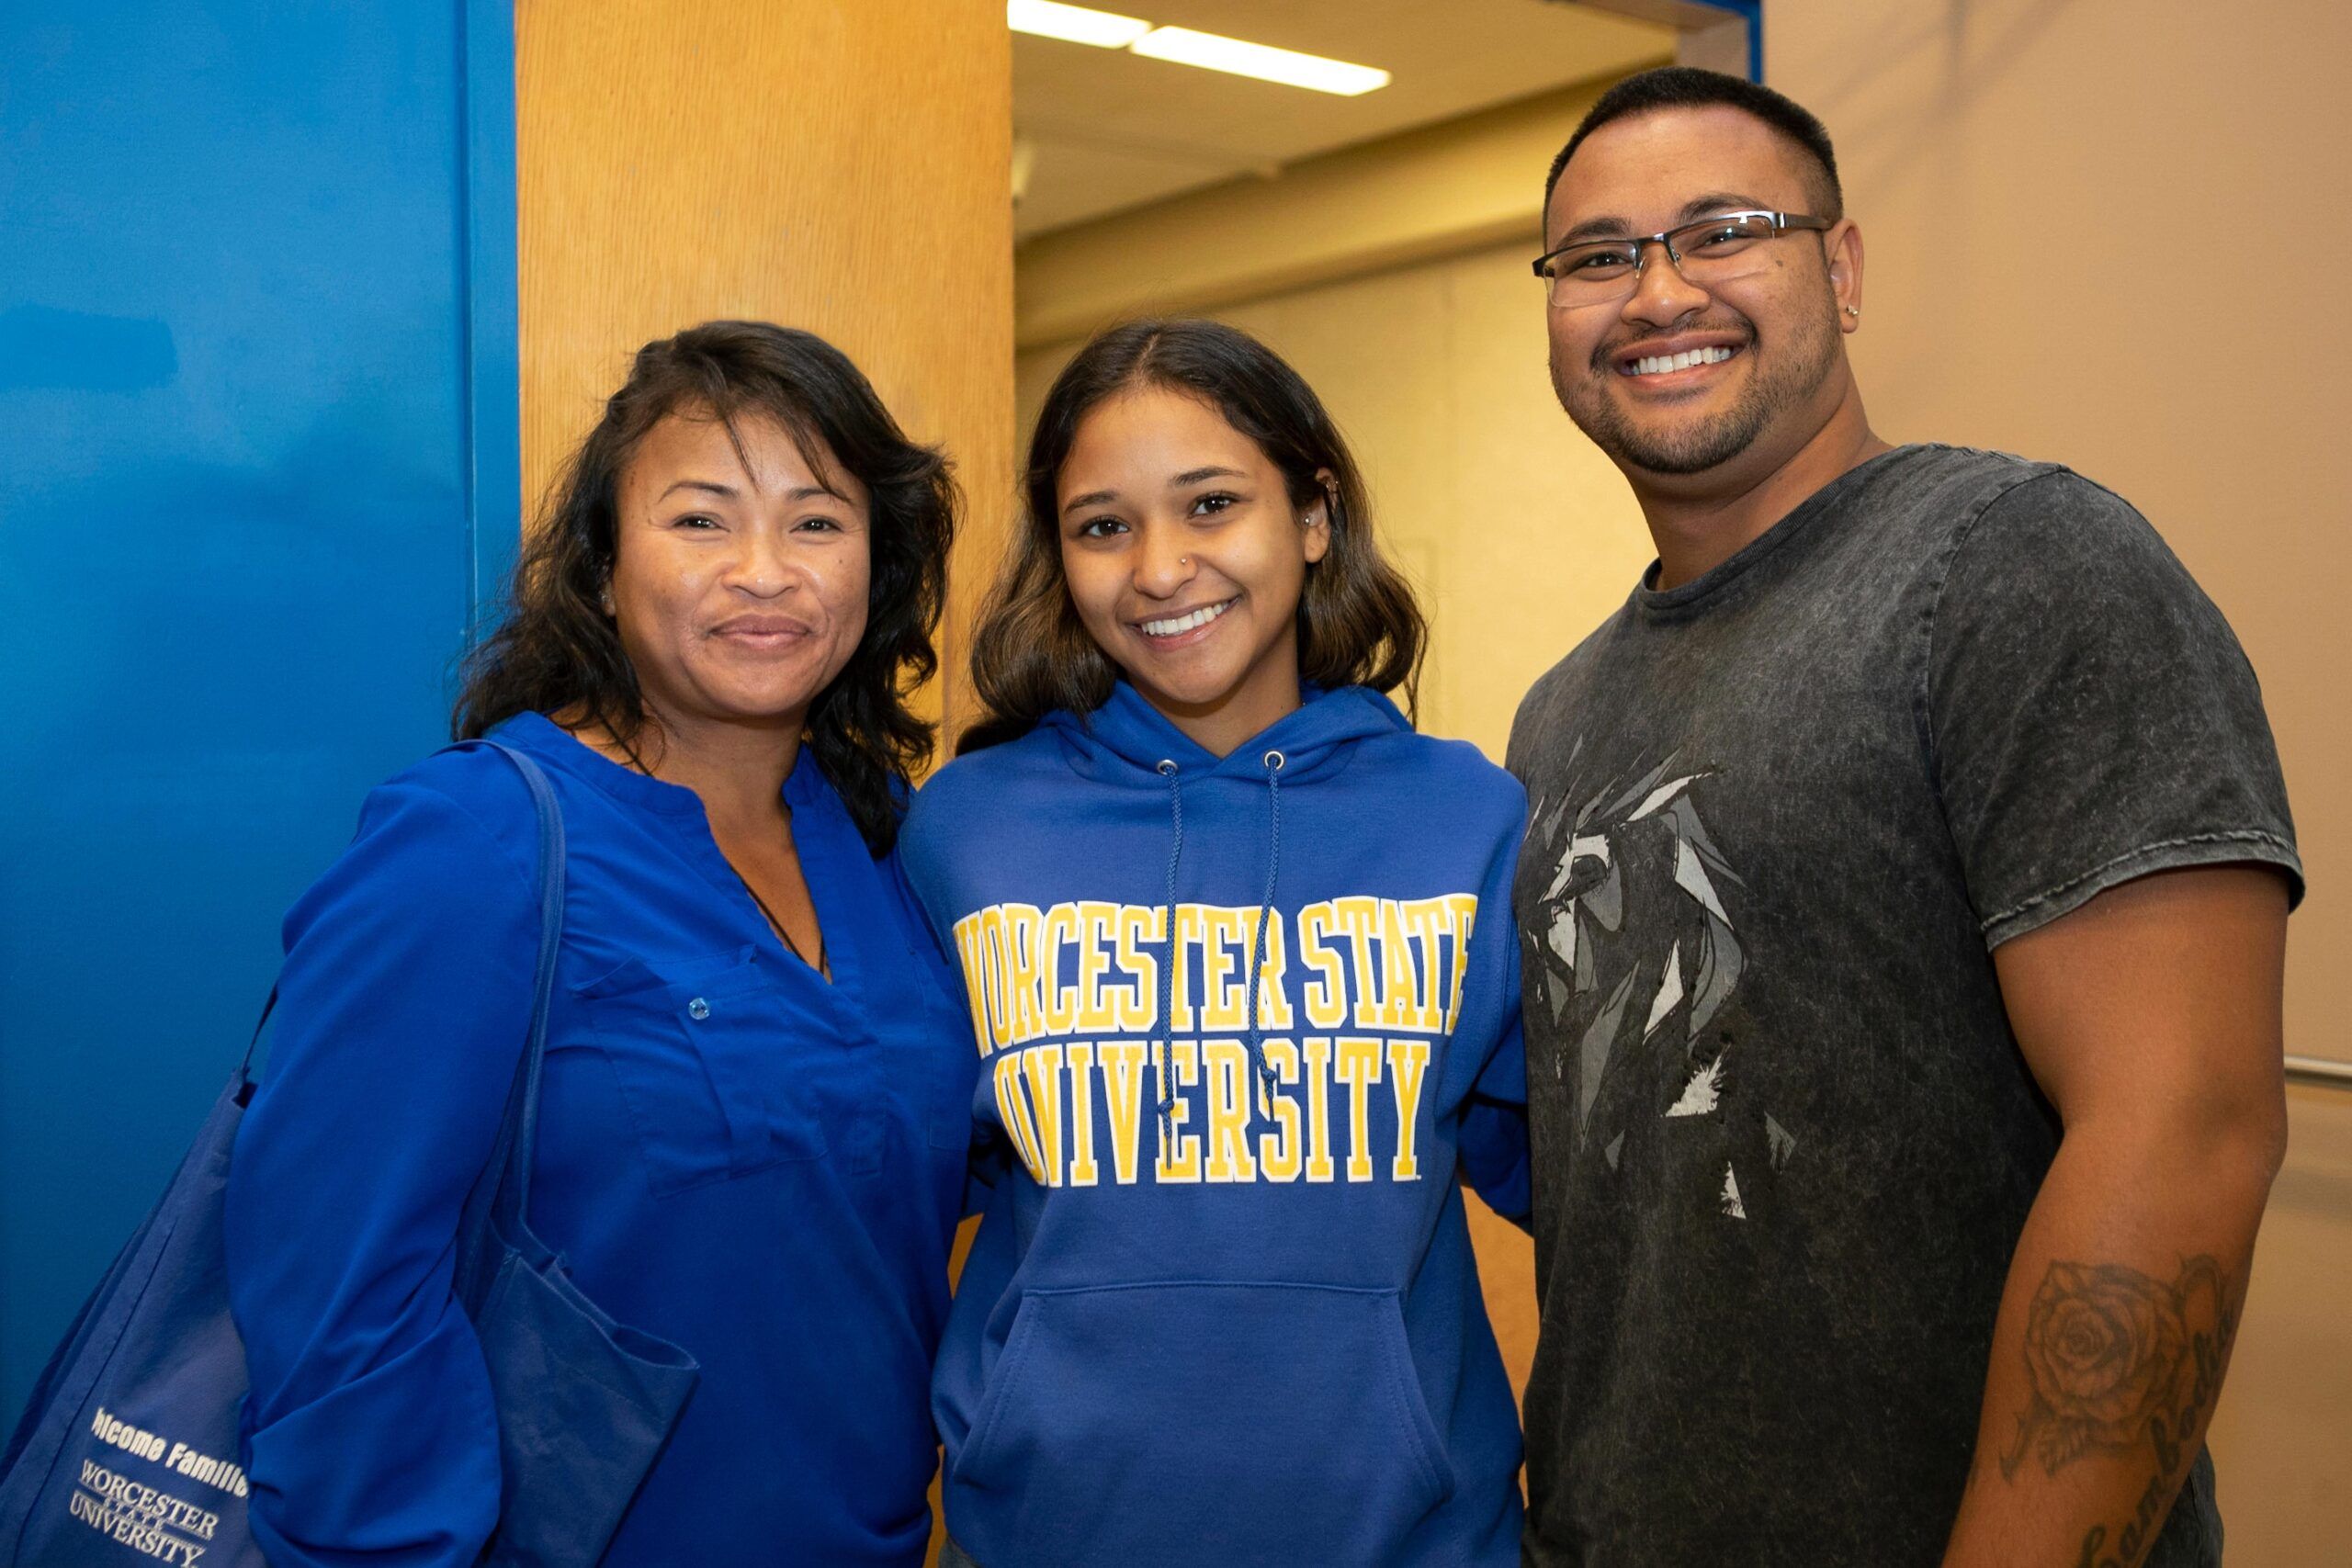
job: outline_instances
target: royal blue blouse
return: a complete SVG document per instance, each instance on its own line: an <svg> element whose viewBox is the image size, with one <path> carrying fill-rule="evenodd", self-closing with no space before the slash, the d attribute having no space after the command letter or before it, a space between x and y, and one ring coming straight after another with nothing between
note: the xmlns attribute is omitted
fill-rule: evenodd
<svg viewBox="0 0 2352 1568"><path fill-rule="evenodd" d="M716 846L697 795L612 763L536 714L493 732L544 763L563 811L569 848L565 922L550 1020L530 1220L593 1301L622 1322L677 1343L701 1362L701 1383L605 1559L608 1564L919 1564L930 1529L925 1492L935 1464L929 1371L947 1306L946 1260L961 1207L977 1058L935 950L892 859L873 859L836 793L805 750L784 790L830 956L831 984L782 946ZM449 1289L458 1209L487 1160L526 1032L538 924L536 822L522 779L494 752L439 753L370 794L352 845L288 914L270 1064L235 1147L227 1196L228 1281L253 1380L246 1418L253 1526L272 1564L469 1565L495 1524L500 1485L496 1427L481 1350Z"/></svg>

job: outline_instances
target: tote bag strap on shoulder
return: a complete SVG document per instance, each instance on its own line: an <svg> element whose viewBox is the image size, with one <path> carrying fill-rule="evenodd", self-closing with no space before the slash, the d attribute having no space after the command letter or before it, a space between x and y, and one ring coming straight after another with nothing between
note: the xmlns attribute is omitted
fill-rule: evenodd
<svg viewBox="0 0 2352 1568"><path fill-rule="evenodd" d="M481 1180L467 1205L460 1235L471 1241L491 1223L511 1242L537 1247L527 1224L529 1187L537 1142L540 1090L548 1021L565 907L566 840L560 809L547 776L537 762L522 751L492 739L459 741L452 750L480 749L496 751L516 769L530 792L537 818L538 840L540 932L528 1034L515 1072L498 1137ZM483 1255L482 1247L460 1243L460 1261Z"/></svg>

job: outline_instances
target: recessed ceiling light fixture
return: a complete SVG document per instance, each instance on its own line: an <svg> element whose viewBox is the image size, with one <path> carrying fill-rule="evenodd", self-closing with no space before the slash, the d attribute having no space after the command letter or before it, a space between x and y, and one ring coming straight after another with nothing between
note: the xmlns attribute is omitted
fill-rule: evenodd
<svg viewBox="0 0 2352 1568"><path fill-rule="evenodd" d="M1385 70L1175 27L1159 27L1128 46L1137 55L1204 68L1340 96L1354 96L1386 85L1392 78Z"/></svg>
<svg viewBox="0 0 2352 1568"><path fill-rule="evenodd" d="M1152 30L1149 21L1049 0L1008 0L1008 23L1013 31L1097 47L1124 49Z"/></svg>
<svg viewBox="0 0 2352 1568"><path fill-rule="evenodd" d="M1046 0L1008 0L1008 21L1012 30L1104 48L1125 48L1134 54L1340 96L1359 96L1388 85L1392 76L1385 70L1177 27L1158 27L1140 19Z"/></svg>

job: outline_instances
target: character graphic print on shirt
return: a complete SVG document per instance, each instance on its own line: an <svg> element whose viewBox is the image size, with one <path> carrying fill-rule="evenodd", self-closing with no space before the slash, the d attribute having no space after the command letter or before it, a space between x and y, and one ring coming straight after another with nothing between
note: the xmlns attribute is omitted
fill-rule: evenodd
<svg viewBox="0 0 2352 1568"><path fill-rule="evenodd" d="M1745 1221L1761 1188L1794 1152L1796 1138L1771 1114L1736 1097L1750 1032L1738 993L1747 953L1728 903L1745 886L1706 829L1701 796L1721 784L1720 769L1670 755L1634 781L1612 780L1590 788L1575 769L1581 742L1572 750L1566 785L1555 798L1534 801L1524 877L1531 878L1523 964L1531 1019L1530 1074L1548 1072L1571 1093L1571 1147L1579 1161L1597 1147L1612 1174L1636 1151L1669 1137L1661 1123L1706 1118L1724 1134L1707 1163L1710 1197L1724 1216Z"/></svg>
<svg viewBox="0 0 2352 1568"><path fill-rule="evenodd" d="M1045 1188L1185 1184L1419 1181L1423 1091L1459 1013L1479 897L1466 892L1420 899L1344 897L1272 914L1259 942L1260 908L1179 903L1174 970L1163 1001L1166 909L1099 901L989 905L954 925L974 1027L1001 1122L1031 1177ZM1160 1090L1163 1061L1171 1093Z"/></svg>

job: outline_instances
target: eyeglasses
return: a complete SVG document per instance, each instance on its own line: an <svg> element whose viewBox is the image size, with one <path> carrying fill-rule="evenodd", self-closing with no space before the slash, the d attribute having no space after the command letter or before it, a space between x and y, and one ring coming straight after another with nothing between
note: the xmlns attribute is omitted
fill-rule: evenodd
<svg viewBox="0 0 2352 1568"><path fill-rule="evenodd" d="M1833 227L1833 221L1805 215L1764 211L1740 211L1716 215L1652 235L1582 242L1550 252L1532 263L1535 275L1546 281L1550 306L1564 309L1622 302L1637 289L1648 245L1660 245L1679 276L1693 287L1704 288L1765 269L1767 254L1761 243L1789 231L1824 231Z"/></svg>

